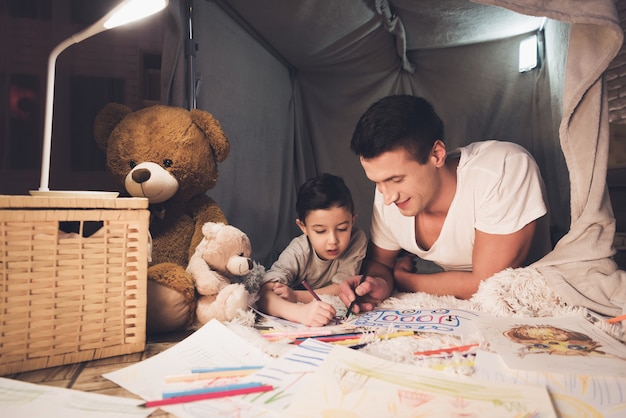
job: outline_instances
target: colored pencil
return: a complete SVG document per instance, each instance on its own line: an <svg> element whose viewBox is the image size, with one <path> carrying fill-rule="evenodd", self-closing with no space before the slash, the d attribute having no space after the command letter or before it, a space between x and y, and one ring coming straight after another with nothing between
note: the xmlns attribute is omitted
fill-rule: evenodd
<svg viewBox="0 0 626 418"><path fill-rule="evenodd" d="M193 402L203 400L213 399L225 397L250 394L255 393L265 392L273 390L273 386L269 385L264 385L262 386L250 387L246 388L227 390L216 392L207 393L195 395L183 396L164 399L151 401L148 401L141 405L147 408L157 407L176 404Z"/></svg>
<svg viewBox="0 0 626 418"><path fill-rule="evenodd" d="M340 342L350 340L358 340L362 337L362 333L356 333L358 334L348 335L327 336L319 337L310 337L318 341L331 343L334 342ZM294 342L295 345L299 345L307 339L296 339Z"/></svg>
<svg viewBox="0 0 626 418"><path fill-rule="evenodd" d="M609 323L615 323L626 320L626 314L624 315L623 315L607 319L606 322Z"/></svg>
<svg viewBox="0 0 626 418"><path fill-rule="evenodd" d="M344 333L326 334L306 336L299 337L295 338L296 340L303 341L309 338L320 340L329 339L342 339L342 338L358 336L359 337L364 334L362 333L364 332L352 332L348 333Z"/></svg>
<svg viewBox="0 0 626 418"><path fill-rule="evenodd" d="M246 376L253 373L259 369L242 369L240 370L221 371L209 372L203 372L187 374L183 375L171 376L165 378L165 383L184 382L190 382L199 380L203 380L219 378L232 377L237 377Z"/></svg>
<svg viewBox="0 0 626 418"><path fill-rule="evenodd" d="M223 372L237 370L257 370L262 368L263 366L254 365L256 366L244 366L222 367L205 368L201 367L193 368L191 370L192 373L200 373L219 372Z"/></svg>
<svg viewBox="0 0 626 418"><path fill-rule="evenodd" d="M422 351L412 353L416 356L428 356L442 354L447 354L455 352L462 352L470 350L472 348L480 345L476 343L467 345L451 347L432 350Z"/></svg>
<svg viewBox="0 0 626 418"><path fill-rule="evenodd" d="M353 307L356 302L357 296L355 292L355 298L350 304L347 309L344 319L345 320L347 320L349 316L352 312ZM365 281L366 277L365 275L361 275L361 278L357 287ZM354 291L356 288L355 286L355 288Z"/></svg>
<svg viewBox="0 0 626 418"><path fill-rule="evenodd" d="M203 387L191 389L181 390L175 391L163 392L162 396L164 399L169 398L184 396L198 395L200 394L218 392L222 392L226 390L242 389L245 388L263 386L262 382L249 382L245 383L238 383L226 385L209 387Z"/></svg>
<svg viewBox="0 0 626 418"><path fill-rule="evenodd" d="M364 337L369 337L373 339L388 339L405 336L414 336L414 331L400 331L384 334L379 334L358 332L352 333L338 334L319 336L301 337L294 340L294 345L299 345L307 339L310 338L323 342L344 344L348 345L354 343L354 340L358 340Z"/></svg>
<svg viewBox="0 0 626 418"><path fill-rule="evenodd" d="M268 339L291 338L308 337L326 335L331 335L336 334L336 330L329 328L326 331L317 329L318 330L308 330L302 329L290 331L267 332L263 332L262 334L264 338Z"/></svg>
<svg viewBox="0 0 626 418"><path fill-rule="evenodd" d="M315 300L320 301L321 301L321 299L315 292L305 279L303 279L301 283L305 288L312 296Z"/></svg>

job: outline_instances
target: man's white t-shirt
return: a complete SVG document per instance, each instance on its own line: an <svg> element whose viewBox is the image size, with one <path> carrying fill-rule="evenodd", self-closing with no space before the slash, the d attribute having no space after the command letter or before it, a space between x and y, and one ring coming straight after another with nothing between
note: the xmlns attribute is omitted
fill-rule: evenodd
<svg viewBox="0 0 626 418"><path fill-rule="evenodd" d="M376 189L372 218L371 241L381 249L394 250L403 249L423 259L433 261L445 270L472 271L472 253L476 229L489 234L508 234L518 231L531 222L548 213L544 198L544 188L538 167L530 154L522 146L509 142L490 140L470 144L451 153L448 157L453 157L455 153L461 153L457 171L457 185L456 192L439 236L430 249L424 250L417 245L415 234L415 218L403 216L394 204L385 206L382 194Z"/></svg>

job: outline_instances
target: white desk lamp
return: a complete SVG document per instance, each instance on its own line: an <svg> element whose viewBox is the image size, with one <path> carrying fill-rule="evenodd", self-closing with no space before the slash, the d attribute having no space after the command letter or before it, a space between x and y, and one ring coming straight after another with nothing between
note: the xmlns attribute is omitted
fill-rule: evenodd
<svg viewBox="0 0 626 418"><path fill-rule="evenodd" d="M56 46L49 55L48 64L44 127L42 158L41 178L39 190L30 190L30 195L61 196L73 195L78 196L84 195L91 197L116 197L118 192L79 191L49 191L50 162L54 92L56 59L65 49L101 32L139 20L163 10L170 0L124 0L117 6L90 27L71 36Z"/></svg>

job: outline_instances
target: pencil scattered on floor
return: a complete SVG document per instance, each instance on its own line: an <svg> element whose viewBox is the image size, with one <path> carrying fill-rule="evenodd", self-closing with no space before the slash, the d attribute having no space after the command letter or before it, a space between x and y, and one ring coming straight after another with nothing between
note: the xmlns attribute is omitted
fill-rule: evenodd
<svg viewBox="0 0 626 418"><path fill-rule="evenodd" d="M190 382L202 380L231 377L240 377L249 375L260 369L258 368L238 368L240 369L222 370L203 372L197 372L183 375L169 376L165 378L165 383L186 382Z"/></svg>
<svg viewBox="0 0 626 418"><path fill-rule="evenodd" d="M148 401L140 406L148 408L169 405L194 402L196 401L220 398L232 396L243 395L262 392L265 392L273 390L273 386L269 385L261 385L257 386L245 387L233 389L217 390L212 392L192 395L166 398L160 400Z"/></svg>
<svg viewBox="0 0 626 418"><path fill-rule="evenodd" d="M466 352L470 350L475 347L479 346L478 342L474 344L469 344L467 345L450 347L431 350L423 351L419 351L412 353L416 356L429 356L445 354L450 354L456 352L463 353L461 352Z"/></svg>
<svg viewBox="0 0 626 418"><path fill-rule="evenodd" d="M611 324L626 320L626 314L623 315L607 319L606 322Z"/></svg>

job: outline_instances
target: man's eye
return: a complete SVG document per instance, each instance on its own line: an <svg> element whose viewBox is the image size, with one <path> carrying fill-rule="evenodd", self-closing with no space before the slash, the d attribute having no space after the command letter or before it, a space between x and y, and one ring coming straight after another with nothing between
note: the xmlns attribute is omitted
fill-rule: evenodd
<svg viewBox="0 0 626 418"><path fill-rule="evenodd" d="M327 232L324 230L315 230L317 231L313 231L317 234L323 234Z"/></svg>

